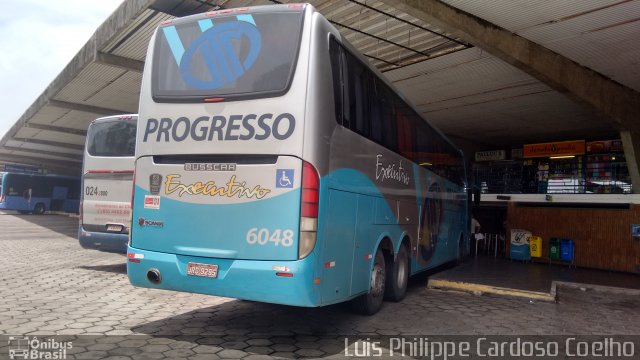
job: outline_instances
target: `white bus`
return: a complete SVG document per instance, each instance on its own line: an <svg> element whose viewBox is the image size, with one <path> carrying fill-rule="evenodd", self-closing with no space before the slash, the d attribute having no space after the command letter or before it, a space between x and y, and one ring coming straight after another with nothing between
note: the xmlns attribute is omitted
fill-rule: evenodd
<svg viewBox="0 0 640 360"><path fill-rule="evenodd" d="M405 296L408 276L456 259L468 251L469 225L464 160L461 152L421 117L367 61L311 5L289 4L221 10L164 22L151 39L144 70L140 100L131 237L128 252L128 275L132 285L215 295L282 304L314 307L352 300L356 311L369 314L379 311L384 299L399 301Z"/></svg>
<svg viewBox="0 0 640 360"><path fill-rule="evenodd" d="M130 207L133 177L137 115L121 115L100 118L91 122L87 132L83 166L79 229L78 235L81 246L85 248L111 252L125 253L126 249L131 220Z"/></svg>

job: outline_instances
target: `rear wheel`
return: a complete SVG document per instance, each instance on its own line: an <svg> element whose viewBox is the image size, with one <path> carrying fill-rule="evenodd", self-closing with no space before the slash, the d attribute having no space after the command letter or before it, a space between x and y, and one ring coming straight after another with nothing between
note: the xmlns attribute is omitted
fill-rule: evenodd
<svg viewBox="0 0 640 360"><path fill-rule="evenodd" d="M401 246L396 257L396 260L388 264L390 267L386 280L385 299L396 302L401 301L406 295L409 273L409 257L405 246Z"/></svg>
<svg viewBox="0 0 640 360"><path fill-rule="evenodd" d="M364 294L352 300L353 310L361 314L370 315L377 313L382 306L385 292L385 275L386 271L384 255L379 248L376 253L375 259L372 270L370 280L370 288L367 294Z"/></svg>
<svg viewBox="0 0 640 360"><path fill-rule="evenodd" d="M45 205L42 203L37 203L34 208L34 214L40 215L44 214L45 210Z"/></svg>

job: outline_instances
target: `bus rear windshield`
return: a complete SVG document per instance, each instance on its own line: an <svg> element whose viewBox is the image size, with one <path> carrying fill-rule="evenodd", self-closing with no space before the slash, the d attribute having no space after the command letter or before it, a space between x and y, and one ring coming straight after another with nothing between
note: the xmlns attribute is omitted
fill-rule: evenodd
<svg viewBox="0 0 640 360"><path fill-rule="evenodd" d="M112 157L129 157L135 155L135 147L136 125L134 122L120 121L109 121L107 122L95 123L90 126L87 135L87 150L89 154L93 156Z"/></svg>
<svg viewBox="0 0 640 360"><path fill-rule="evenodd" d="M229 100L275 96L283 95L289 87L294 70L301 36L303 13L299 11L232 14L221 16L207 17L187 22L165 25L158 30L154 49L152 79L153 99L158 102L199 102L209 98L222 98Z"/></svg>

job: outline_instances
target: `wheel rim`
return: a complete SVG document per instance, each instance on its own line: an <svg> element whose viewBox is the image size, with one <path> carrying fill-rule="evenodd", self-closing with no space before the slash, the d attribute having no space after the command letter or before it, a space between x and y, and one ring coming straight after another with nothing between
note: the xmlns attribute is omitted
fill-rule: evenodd
<svg viewBox="0 0 640 360"><path fill-rule="evenodd" d="M399 263L399 270L397 274L397 281L398 287L402 287L405 282L407 278L407 261L406 257L403 256L398 259Z"/></svg>
<svg viewBox="0 0 640 360"><path fill-rule="evenodd" d="M372 272L371 281L371 293L373 297L379 297L383 292L383 288L385 279L384 278L384 270L380 264L376 263L373 268Z"/></svg>

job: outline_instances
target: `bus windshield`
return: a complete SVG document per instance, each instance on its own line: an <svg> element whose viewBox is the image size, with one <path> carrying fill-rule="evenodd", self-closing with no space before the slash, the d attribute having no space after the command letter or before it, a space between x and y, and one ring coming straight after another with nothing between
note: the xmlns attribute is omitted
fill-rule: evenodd
<svg viewBox="0 0 640 360"><path fill-rule="evenodd" d="M121 157L134 156L135 152L135 141L136 125L135 123L120 121L108 121L110 122L95 123L89 128L87 136L87 151L91 156L114 157Z"/></svg>
<svg viewBox="0 0 640 360"><path fill-rule="evenodd" d="M157 34L153 64L153 74L152 78L153 96L156 101L176 102L181 101L200 101L204 98L216 97L237 98L276 96L285 92L289 85L293 72L299 46L303 17L301 11L286 11L282 12L231 14L202 17L164 25Z"/></svg>

